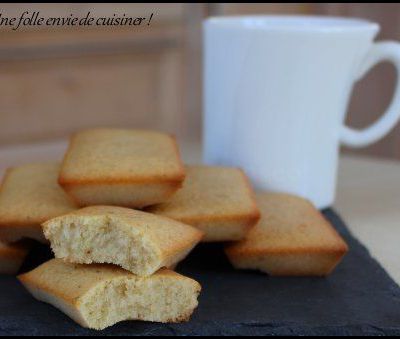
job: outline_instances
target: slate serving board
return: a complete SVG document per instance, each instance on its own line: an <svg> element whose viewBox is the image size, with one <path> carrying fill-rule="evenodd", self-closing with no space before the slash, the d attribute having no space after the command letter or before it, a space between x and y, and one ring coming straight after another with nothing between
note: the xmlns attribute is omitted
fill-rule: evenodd
<svg viewBox="0 0 400 339"><path fill-rule="evenodd" d="M199 307L190 322L182 324L160 324L141 322L123 322L101 332L83 329L53 307L34 300L13 277L0 277L0 335L194 335L400 335L400 289L358 241L354 239L338 216L331 209L323 212L346 239L351 249L349 254L333 274L327 278L272 278L256 272L233 270L224 256L220 244L199 246L184 263L178 267L178 271L198 280L203 286ZM37 246L22 269L27 271L51 255L46 246Z"/></svg>

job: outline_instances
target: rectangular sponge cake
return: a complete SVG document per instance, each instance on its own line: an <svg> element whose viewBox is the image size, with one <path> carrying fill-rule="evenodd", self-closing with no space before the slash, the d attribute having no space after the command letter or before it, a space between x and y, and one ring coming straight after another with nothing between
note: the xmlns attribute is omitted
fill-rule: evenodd
<svg viewBox="0 0 400 339"><path fill-rule="evenodd" d="M262 216L259 222L249 233L245 240L226 246L226 253L234 267L241 269L253 269L260 270L274 276L326 276L334 269L348 250L346 243L318 210L308 201L302 198L286 194L272 193L261 193L256 197Z"/></svg>
<svg viewBox="0 0 400 339"><path fill-rule="evenodd" d="M175 140L172 136L162 133L150 131L122 129L111 129L101 128L82 131L74 135L64 159L59 178L59 182L80 207L95 205L111 205L135 208L140 208L165 201L180 187L185 175Z"/></svg>
<svg viewBox="0 0 400 339"><path fill-rule="evenodd" d="M139 277L118 267L109 265L83 265L69 264L57 259L53 259L30 272L18 277L23 284L36 299L51 304L66 314L83 327L100 330L121 321L130 320L139 320L166 323L187 321L198 304L197 298L202 288L196 281L166 269L161 270L150 277Z"/></svg>
<svg viewBox="0 0 400 339"><path fill-rule="evenodd" d="M77 207L58 184L57 180L60 168L59 163L38 163L36 164L30 164L8 169L3 180L0 190L0 240L7 242L14 242L24 238L32 238L45 243L45 240L41 226L44 221L75 210Z"/></svg>
<svg viewBox="0 0 400 339"><path fill-rule="evenodd" d="M255 200L252 188L246 176L240 169L227 167L199 166L186 166L186 177L182 188L165 203L148 207L147 211L174 219L194 226L205 233L203 241L209 242L224 241L234 241L243 239L247 233L256 223L260 216Z"/></svg>
<svg viewBox="0 0 400 339"><path fill-rule="evenodd" d="M106 263L118 265L140 276L148 276L163 267L171 267L183 259L198 243L202 238L202 232L193 227L174 220L144 212L121 207L109 206L91 206L50 220L43 224L45 236L49 240L56 257L61 258L68 262L85 264L98 263Z"/></svg>

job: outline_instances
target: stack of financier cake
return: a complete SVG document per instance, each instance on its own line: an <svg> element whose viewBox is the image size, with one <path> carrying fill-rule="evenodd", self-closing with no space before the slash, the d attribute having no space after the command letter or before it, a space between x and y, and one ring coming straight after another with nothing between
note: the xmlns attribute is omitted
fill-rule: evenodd
<svg viewBox="0 0 400 339"><path fill-rule="evenodd" d="M10 241L25 237L49 242L57 258L42 265L31 272L22 275L18 278L37 299L53 304L83 326L99 330L123 320L141 320L163 322L176 322L188 320L197 305L197 300L201 287L196 281L169 270L185 257L203 237L203 233L194 227L175 220L134 209L165 201L181 186L185 174L174 139L166 134L147 131L104 129L83 131L74 136L62 164L29 165L24 171L13 170L22 177L19 181L7 174L0 195L4 202L2 223L4 239ZM13 223L13 217L21 217ZM30 195L26 196L26 185Z"/></svg>
<svg viewBox="0 0 400 339"><path fill-rule="evenodd" d="M14 274L18 271L31 245L27 238L50 244L56 258L23 275L18 278L36 298L54 305L84 327L102 329L124 320L141 320L161 322L176 322L188 320L198 304L197 298L201 288L197 282L172 271L199 242L226 242L226 252L234 267L246 269L258 269L273 275L325 275L332 271L347 250L347 246L333 228L310 203L300 198L282 194L264 193L256 197L246 176L240 169L224 167L198 166L183 166L175 140L169 135L150 131L102 128L83 131L73 136L62 164L52 163L26 165L8 170L3 180L0 194L0 272Z"/></svg>

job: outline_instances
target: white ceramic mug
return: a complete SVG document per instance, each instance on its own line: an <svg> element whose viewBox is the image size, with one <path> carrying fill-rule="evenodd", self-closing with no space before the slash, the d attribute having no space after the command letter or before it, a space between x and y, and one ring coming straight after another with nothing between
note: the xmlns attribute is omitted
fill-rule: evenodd
<svg viewBox="0 0 400 339"><path fill-rule="evenodd" d="M205 44L205 70L204 161L209 164L238 166L244 169L258 189L288 192L309 198L318 208L329 207L334 201L339 148L340 144L355 147L368 145L383 137L398 121L400 114L400 88L397 84L391 105L378 121L368 128L360 131L344 126L346 111L354 83L376 64L382 61L391 61L400 73L400 45L396 42L373 42L380 28L377 24L358 19L306 16L244 16L240 17L216 17L208 19L204 22Z"/></svg>

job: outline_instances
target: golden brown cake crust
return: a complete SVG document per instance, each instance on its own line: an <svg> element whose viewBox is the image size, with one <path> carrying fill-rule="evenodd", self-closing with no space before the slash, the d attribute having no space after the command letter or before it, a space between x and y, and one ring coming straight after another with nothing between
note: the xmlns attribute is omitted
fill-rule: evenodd
<svg viewBox="0 0 400 339"><path fill-rule="evenodd" d="M173 136L159 132L139 130L99 128L82 131L73 136L63 161L58 181L79 206L104 205L111 205L135 208L140 208L165 201L178 189L180 188L185 176L184 168L179 153L177 144Z"/></svg>
<svg viewBox="0 0 400 339"><path fill-rule="evenodd" d="M242 239L258 220L260 216L255 200L253 191L248 179L242 170L235 168L211 166L186 166L187 175L182 188L165 203L151 206L145 210L150 212L168 217L194 226L205 232L204 241L229 241Z"/></svg>
<svg viewBox="0 0 400 339"><path fill-rule="evenodd" d="M258 224L252 229L244 240L227 246L225 251L235 267L242 268L249 268L258 269L274 275L326 275L331 272L348 250L348 246L336 231L318 210L308 201L299 197L278 193L261 193L257 195L257 200L262 216Z"/></svg>
<svg viewBox="0 0 400 339"><path fill-rule="evenodd" d="M60 167L59 163L34 163L7 169L0 188L0 239L7 242L14 242L19 240L24 237L33 238L40 241L44 241L43 233L41 227L41 223L49 219L69 212L77 208L71 199L62 189L57 183L57 179Z"/></svg>
<svg viewBox="0 0 400 339"><path fill-rule="evenodd" d="M98 128L79 132L73 135L70 144L63 161L59 179L60 185L86 184L86 185L102 183L106 184L131 183L152 183L167 182L179 184L184 180L185 174L175 138L170 135L158 132L142 130L114 129L108 128Z"/></svg>

